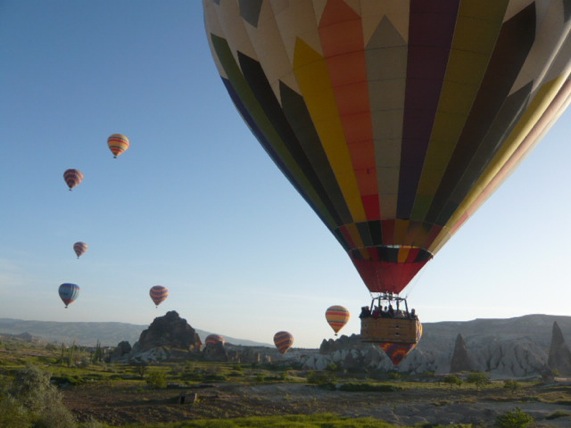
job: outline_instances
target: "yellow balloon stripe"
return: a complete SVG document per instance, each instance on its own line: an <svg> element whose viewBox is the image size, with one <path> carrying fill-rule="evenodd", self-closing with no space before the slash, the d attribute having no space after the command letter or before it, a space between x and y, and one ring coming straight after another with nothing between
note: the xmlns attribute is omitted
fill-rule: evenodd
<svg viewBox="0 0 571 428"><path fill-rule="evenodd" d="M307 178L304 173L290 153L286 144L278 133L250 88L232 54L226 40L211 34L212 44L225 71L234 89L247 110L255 119L257 124L265 139L277 153L281 161L286 165L288 173L303 190L305 195L316 208L323 220L332 231L335 227L335 223L328 211L323 205L320 198Z"/></svg>
<svg viewBox="0 0 571 428"><path fill-rule="evenodd" d="M502 173L502 169L509 162L514 154L525 141L527 136L532 132L534 127L541 119L569 77L569 72L546 84L540 89L528 108L488 167L483 173L469 194L445 226L453 232L457 227L457 223L463 223L466 219L470 215L485 201L479 197L488 190L488 186L493 185L497 186L501 183L492 183L497 175ZM432 252L437 252L450 236L440 235L430 248ZM508 175L504 172L504 180ZM512 168L518 164L515 163Z"/></svg>
<svg viewBox="0 0 571 428"><path fill-rule="evenodd" d="M295 50L294 61L294 72L317 131L320 137L323 148L331 165L332 170L338 182L354 222L363 222L367 220L361 198L357 182L351 162L351 157L348 149L335 99L327 69L327 64L323 57L303 41L298 39Z"/></svg>

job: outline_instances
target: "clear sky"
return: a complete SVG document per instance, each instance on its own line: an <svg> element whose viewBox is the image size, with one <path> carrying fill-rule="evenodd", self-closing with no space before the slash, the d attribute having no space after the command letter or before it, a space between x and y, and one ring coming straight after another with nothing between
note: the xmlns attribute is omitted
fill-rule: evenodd
<svg viewBox="0 0 571 428"><path fill-rule="evenodd" d="M225 335L270 343L276 330L289 330L296 338L295 346L318 348L322 340L334 337L323 316L328 305L344 304L354 315L342 334L359 333L358 308L371 302L368 291L339 244L269 159L240 117L221 83L207 44L200 1L97 0L0 0L0 317L50 321L115 321L146 325L169 310L177 310L193 327ZM535 313L571 316L570 257L571 167L570 114L565 114L510 178L446 245L405 291L423 322L471 320L477 318L505 318ZM105 143L111 133L125 133L131 140L131 150L114 160ZM58 286L65 281L81 286L79 299L66 310L57 294ZM78 168L86 174L82 185L69 192L61 176L67 168ZM170 298L156 310L147 293L151 286L160 284L170 288ZM89 243L89 251L78 261L71 246L77 241Z"/></svg>

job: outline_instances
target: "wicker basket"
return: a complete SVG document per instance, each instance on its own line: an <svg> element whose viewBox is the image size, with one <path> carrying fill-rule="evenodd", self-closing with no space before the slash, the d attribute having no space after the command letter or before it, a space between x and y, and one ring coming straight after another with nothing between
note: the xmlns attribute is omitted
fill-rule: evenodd
<svg viewBox="0 0 571 428"><path fill-rule="evenodd" d="M361 340L364 342L391 342L396 343L417 344L422 333L422 327L419 321L414 319L398 318L378 318L368 317L361 319Z"/></svg>

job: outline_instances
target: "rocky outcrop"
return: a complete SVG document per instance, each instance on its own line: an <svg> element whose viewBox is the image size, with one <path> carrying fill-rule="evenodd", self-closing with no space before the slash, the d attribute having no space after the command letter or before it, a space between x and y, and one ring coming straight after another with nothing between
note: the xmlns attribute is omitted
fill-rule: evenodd
<svg viewBox="0 0 571 428"><path fill-rule="evenodd" d="M181 318L176 311L169 311L162 317L157 317L147 329L142 332L138 341L138 352L145 352L158 347L165 347L185 350L190 351L199 351L202 344L200 338L193 328L189 325L185 319Z"/></svg>
<svg viewBox="0 0 571 428"><path fill-rule="evenodd" d="M149 327L141 333L139 339L133 346L128 353L125 353L126 345L122 346L123 350L120 355L115 356L115 361L126 361L148 363L148 362L170 360L186 360L193 356L199 355L202 344L199 336L193 328L175 311L169 311L164 316L155 318Z"/></svg>
<svg viewBox="0 0 571 428"><path fill-rule="evenodd" d="M131 344L127 341L122 341L114 348L109 356L111 362L119 361L125 357L128 356L132 349Z"/></svg>
<svg viewBox="0 0 571 428"><path fill-rule="evenodd" d="M551 342L549 352L547 365L552 371L564 376L571 376L571 353L565 342L562 332L556 321L553 324Z"/></svg>
<svg viewBox="0 0 571 428"><path fill-rule="evenodd" d="M450 365L450 372L455 373L473 370L473 365L467 349L466 344L461 334L457 334L456 340L452 357Z"/></svg>

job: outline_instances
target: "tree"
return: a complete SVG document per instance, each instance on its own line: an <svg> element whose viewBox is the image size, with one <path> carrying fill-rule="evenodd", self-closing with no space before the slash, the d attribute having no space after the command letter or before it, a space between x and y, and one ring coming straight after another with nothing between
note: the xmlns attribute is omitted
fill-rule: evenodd
<svg viewBox="0 0 571 428"><path fill-rule="evenodd" d="M519 408L515 408L514 410L505 413L497 417L495 423L495 427L500 428L525 428L529 426L534 423L534 418L530 415L524 412Z"/></svg>
<svg viewBox="0 0 571 428"><path fill-rule="evenodd" d="M478 390L479 390L484 386L490 383L489 375L483 372L472 372L467 376L466 381L466 382L475 384Z"/></svg>

